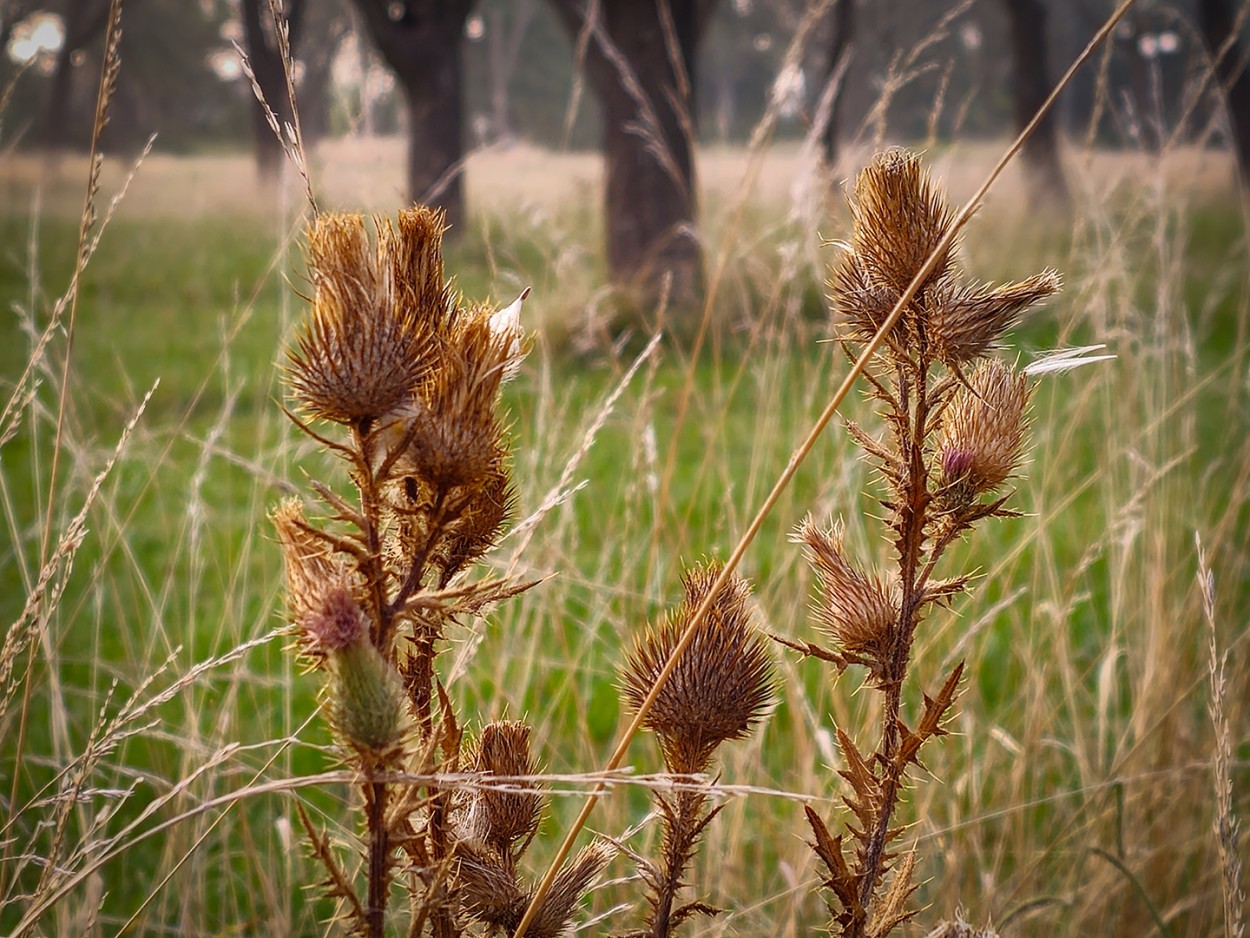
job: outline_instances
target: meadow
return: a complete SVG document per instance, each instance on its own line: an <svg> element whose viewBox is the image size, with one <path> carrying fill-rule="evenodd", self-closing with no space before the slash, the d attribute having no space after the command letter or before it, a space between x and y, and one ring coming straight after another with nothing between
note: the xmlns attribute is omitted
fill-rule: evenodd
<svg viewBox="0 0 1250 938"><path fill-rule="evenodd" d="M307 887L322 875L304 847L294 802L350 842L349 786L302 781L340 766L318 708L317 681L296 667L282 632L282 559L266 514L309 475L348 486L340 467L296 434L281 412L280 361L303 303L300 189L259 190L245 156L153 156L146 159L104 230L80 286L70 347L59 330L36 361L32 394L16 394L12 436L0 422L0 623L29 642L14 657L0 729L0 932L10 933L37 896L56 893L35 934L323 934L330 905ZM1224 934L1216 764L1221 745L1231 749L1232 815L1245 818L1250 798L1250 240L1227 154L1178 148L1159 154L1069 152L1073 213L1032 209L1018 169L1001 180L963 239L967 268L998 282L1057 267L1065 290L1010 335L1005 357L1027 362L1057 347L1103 344L1116 358L1038 380L1028 462L1011 504L1024 514L968 537L947 562L979 571L973 594L932 615L919 639L913 673L929 689L962 657L968 666L949 737L926 749L927 770L902 807L918 852L920 926L961 915L1011 935ZM530 862L547 859L628 716L619 700L619 667L636 634L677 600L683 567L727 554L849 366L830 339L824 281L850 220L838 185L870 157L848 152L830 180L797 143L706 151L698 157L712 326L701 348L650 339L662 310L622 332L604 279L597 157L520 148L476 153L466 166L471 223L449 243L447 268L466 297L504 304L530 285L523 321L535 345L508 397L519 517L489 566L546 582L453 634L440 674L470 728L504 716L528 719L554 796ZM777 647L778 703L756 736L725 748L718 771L726 809L709 829L691 881L722 913L690 934L812 935L826 920L801 805L833 815L844 787L831 725L867 728L876 702L847 675ZM86 162L43 163L10 154L0 166L0 375L7 405L52 309L72 277ZM814 641L812 576L790 534L805 514L842 521L859 554L884 560L889 550L864 494L877 482L835 420L774 510L742 564L766 630ZM313 180L326 207L389 213L402 205L398 141L332 142L315 155ZM648 841L646 775L660 769L654 745L636 741L624 777L592 816L591 827L641 850ZM639 915L630 864L618 858L588 904L585 934L619 932ZM999 144L934 145L925 156L955 201L967 196L999 154ZM1227 727L1213 722L1212 648L1227 659L1221 685ZM50 556L62 557L33 619L23 613ZM101 203L122 189L128 165L107 161ZM1204 611L1197 540L1214 581L1212 615ZM845 415L873 427L867 403L852 394Z"/></svg>

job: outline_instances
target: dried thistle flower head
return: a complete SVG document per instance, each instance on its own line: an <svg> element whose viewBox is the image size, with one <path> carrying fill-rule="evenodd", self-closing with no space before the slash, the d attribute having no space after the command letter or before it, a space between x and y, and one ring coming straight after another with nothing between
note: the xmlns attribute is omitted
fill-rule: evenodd
<svg viewBox="0 0 1250 938"><path fill-rule="evenodd" d="M441 489L483 481L506 452L503 441L503 430L496 412L499 391L507 369L516 357L513 348L516 337L511 330L493 328L489 309L461 310L454 323L437 370L423 386L411 424L404 462L415 474Z"/></svg>
<svg viewBox="0 0 1250 938"><path fill-rule="evenodd" d="M877 156L858 176L851 204L855 224L849 249L834 269L829 283L832 307L846 317L849 337L868 342L886 319L900 296L948 231L954 220L939 189L934 185L918 157L895 148ZM985 354L1024 311L1059 290L1059 275L1051 269L1020 282L1001 285L957 284L953 244L941 253L936 264L920 285L901 322L915 327L917 319L924 321L924 342L931 346L933 356L954 368Z"/></svg>
<svg viewBox="0 0 1250 938"><path fill-rule="evenodd" d="M943 498L952 503L967 503L977 496L994 491L1008 479L1020 464L1022 446L1027 426L1026 411L1030 393L1027 377L996 360L982 361L968 378L968 386L957 390L944 416L938 447Z"/></svg>
<svg viewBox="0 0 1250 938"><path fill-rule="evenodd" d="M1057 292L1061 286L1061 278L1055 270L1048 270L1022 281L999 286L976 284L964 286L952 290L933 304L929 320L931 335L938 358L947 364L956 367L986 354L1003 334L1017 323L1022 313Z"/></svg>
<svg viewBox="0 0 1250 938"><path fill-rule="evenodd" d="M856 568L846 557L843 547L843 527L839 521L827 529L820 528L809 515L801 523L794 538L805 546L808 559L820 577L821 594L815 608L816 618L843 649L849 662L865 665L878 681L884 677L884 664L898 616L898 590Z"/></svg>
<svg viewBox="0 0 1250 938"><path fill-rule="evenodd" d="M567 933L571 917L575 907L601 872L606 868L614 853L613 847L605 841L596 840L563 865L557 874L551 888L540 905L533 923L525 932L526 938L556 938Z"/></svg>
<svg viewBox="0 0 1250 938"><path fill-rule="evenodd" d="M658 735L665 763L671 773L687 774L705 770L717 745L727 740L745 737L760 719L771 700L771 665L763 639L752 624L748 604L750 589L745 580L734 575L719 592L646 717L644 725ZM686 597L677 611L639 639L623 673L623 693L628 705L636 711L646 698L693 615L710 590L720 571L716 564L690 571L684 577Z"/></svg>
<svg viewBox="0 0 1250 938"><path fill-rule="evenodd" d="M298 498L290 497L282 501L272 512L270 517L282 548L285 568L288 614L290 621L297 622L320 603L324 583L337 578L340 565L332 557L324 542L312 533L306 519L302 504Z"/></svg>
<svg viewBox="0 0 1250 938"><path fill-rule="evenodd" d="M312 416L344 424L368 424L403 404L434 364L436 328L448 317L446 286L442 284L441 237L443 228L441 212L420 207L401 214L398 234L389 222L378 220L376 244L372 244L362 215L324 215L317 218L308 235L308 252L313 291L311 311L296 338L296 347L288 352L287 377L293 395Z"/></svg>
<svg viewBox="0 0 1250 938"><path fill-rule="evenodd" d="M501 857L511 857L514 847L520 842L527 841L537 829L541 810L541 796L537 791L516 789L530 789L531 783L510 782L508 790L488 786L476 792L468 810L467 835L494 848ZM521 777L535 774L536 769L530 753L531 728L522 721L497 721L484 726L471 763L473 771L504 777Z"/></svg>
<svg viewBox="0 0 1250 938"><path fill-rule="evenodd" d="M469 915L493 929L490 934L514 934L534 893L522 888L513 868L468 845L459 849L461 897L465 910ZM605 841L595 841L562 866L525 933L526 938L555 938L568 934L573 911L593 881L605 869L613 854L612 848Z"/></svg>

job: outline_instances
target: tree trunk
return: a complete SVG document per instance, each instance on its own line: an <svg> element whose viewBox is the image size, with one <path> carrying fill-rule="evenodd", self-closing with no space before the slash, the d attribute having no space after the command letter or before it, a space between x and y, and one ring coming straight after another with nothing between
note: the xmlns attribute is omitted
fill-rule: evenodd
<svg viewBox="0 0 1250 938"><path fill-rule="evenodd" d="M57 56L46 103L41 137L43 146L50 151L63 150L68 145L73 87L74 60L76 53L94 40L104 29L108 21L109 5L108 0L76 0L65 8L65 37Z"/></svg>
<svg viewBox="0 0 1250 938"><path fill-rule="evenodd" d="M828 114L821 138L824 158L827 166L832 167L836 165L839 152L839 139L842 105L844 100L845 70L838 89L828 87L841 67L854 31L854 0L835 0L836 7L829 16L832 20L824 87L821 92L822 96L827 93L832 95L828 108Z"/></svg>
<svg viewBox="0 0 1250 938"><path fill-rule="evenodd" d="M1237 22L1234 0L1199 0L1197 6L1199 22L1206 42L1214 61L1214 72L1225 96L1233 147L1243 183L1250 188L1250 68L1245 59L1246 52L1241 48L1235 29Z"/></svg>
<svg viewBox="0 0 1250 938"><path fill-rule="evenodd" d="M305 146L311 150L329 133L332 71L333 62L351 25L347 12L339 3L328 0L321 0L312 4L305 14L302 29L300 59L304 68L299 88L299 99L301 131Z"/></svg>
<svg viewBox="0 0 1250 938"><path fill-rule="evenodd" d="M1014 68L1013 94L1016 131L1023 130L1051 91L1047 65L1046 11L1045 0L1003 0L1009 20ZM1058 125L1053 109L1041 122L1024 146L1023 155L1029 174L1032 198L1037 207L1065 210L1069 203L1069 195L1059 156Z"/></svg>
<svg viewBox="0 0 1250 938"><path fill-rule="evenodd" d="M586 73L603 109L608 264L613 282L631 288L644 305L659 297L666 281L670 282L670 297L676 308L692 308L702 288L701 250L695 227L696 195L692 154L694 115L694 61L697 44L714 3L702 0L601 0L598 19L586 22L587 5L579 0L555 0L556 8L575 43L588 30Z"/></svg>
<svg viewBox="0 0 1250 938"><path fill-rule="evenodd" d="M355 0L376 46L393 71L404 92L407 107L409 144L407 162L409 195L412 200L442 207L452 228L464 226L465 214L463 187L463 143L461 45L464 24L473 5L472 0L411 0L404 4L389 3L384 0Z"/></svg>

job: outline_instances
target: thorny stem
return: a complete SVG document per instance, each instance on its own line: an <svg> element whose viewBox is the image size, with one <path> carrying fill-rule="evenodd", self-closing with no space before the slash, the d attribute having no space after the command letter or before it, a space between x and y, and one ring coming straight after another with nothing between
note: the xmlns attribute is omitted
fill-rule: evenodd
<svg viewBox="0 0 1250 938"><path fill-rule="evenodd" d="M386 783L379 781L370 781L367 787L367 819L369 838L367 920L369 938L384 938L385 913L389 889L389 839L385 819L387 792Z"/></svg>
<svg viewBox="0 0 1250 938"><path fill-rule="evenodd" d="M867 908L882 871L891 819L898 798L901 770L893 764L899 736L898 724L902 685L907 669L921 602L922 587L920 570L923 558L929 505L931 501L924 458L924 433L930 408L927 358L922 349L921 360L914 376L914 389L908 384L905 368L900 368L898 395L900 410L896 411L894 425L899 432L899 447L904 457L905 481L896 510L901 521L897 541L901 599L898 620L891 640L884 676L885 703L881 741L877 751L879 765L885 774L880 813L865 850L860 887L860 903ZM858 938L867 924L866 920L853 923L849 935Z"/></svg>
<svg viewBox="0 0 1250 938"><path fill-rule="evenodd" d="M392 616L386 601L384 575L381 566L381 548L379 532L380 508L375 479L371 470L365 445L367 426L362 423L352 428L359 478L358 485L361 501L361 515L367 555L361 561L375 613L372 640L376 648L386 656Z"/></svg>
<svg viewBox="0 0 1250 938"><path fill-rule="evenodd" d="M702 826L699 822L699 813L705 799L704 793L697 791L681 790L676 793L676 806L671 819L666 815L665 854L663 858L662 880L658 884L651 935L655 938L668 938L673 927L671 922L672 910L678 892L683 885L681 878Z"/></svg>

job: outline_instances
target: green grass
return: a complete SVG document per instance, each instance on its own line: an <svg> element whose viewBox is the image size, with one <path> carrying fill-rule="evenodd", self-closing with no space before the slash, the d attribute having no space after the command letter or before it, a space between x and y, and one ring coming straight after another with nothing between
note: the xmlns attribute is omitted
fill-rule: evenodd
<svg viewBox="0 0 1250 938"><path fill-rule="evenodd" d="M1152 927L1133 884L1090 849L1119 853L1180 936L1216 929L1205 629L1194 592L1193 532L1200 531L1216 569L1222 645L1232 649L1235 791L1245 817L1250 718L1236 688L1245 686L1250 412L1245 383L1245 234L1233 209L1177 203L1158 229L1140 204L1125 206L1104 231L1047 229L1014 255L1008 223L989 219L969 243L976 270L1003 280L1048 265L1066 270L1068 292L1012 338L1029 353L1058 344L1111 343L1118 360L1044 380L1035 401L1033 460L1014 503L1027 515L978 532L945 563L949 572L975 567L984 574L974 596L932 616L914 673L931 693L949 656L966 656L971 668L952 738L928 751L931 770L905 806L919 839L926 923L963 907L979 920L1029 907L1018 934L1141 934ZM345 489L341 468L298 443L278 411L280 342L301 304L284 279L300 284L298 252L284 253L278 226L243 217L119 219L106 232L81 289L70 372L70 403L53 530L72 515L144 392L161 382L90 517L87 535L27 677L21 766L12 714L0 743L0 796L25 806L85 744L93 726L137 691L146 700L201 663L279 626L281 561L265 517L287 481L303 487L305 473ZM823 289L810 268L784 279L778 250L795 232L760 221L723 283L717 314L760 328L730 328L693 363L668 346L642 367L571 477L588 485L543 520L521 560L523 573L557 575L528 595L454 635L444 663L466 656L452 691L470 728L504 713L533 721L542 764L555 773L588 772L604 762L626 717L615 696L616 669L635 632L675 600L681 566L727 553L845 370L814 308ZM228 742L244 746L143 826L252 782L309 775L337 765L316 710L316 677L297 673L279 637L199 676L142 719L151 726L110 753L88 782L93 791L138 785L106 825L114 832ZM201 814L129 849L102 869L104 931L111 934L174 872L141 915L139 933L317 933L327 910L303 889L318 876L303 850L290 794L256 796L229 811ZM523 516L551 490L629 362L603 348L575 352L560 321L584 307L603 261L591 251L568 272L568 245L586 220L572 207L544 229L506 214L479 218L447 260L465 294L509 299L518 283L534 282L538 321L552 323L509 396ZM733 911L707 933L806 934L823 919L797 804L783 797L736 798L710 831L695 879L710 900ZM787 535L805 512L843 517L856 550L885 559L879 524L862 516L870 474L833 426L771 516L744 562L766 628L809 638L810 577ZM779 654L782 699L761 735L727 755L722 780L816 797L822 813L836 816L829 717L863 734L869 707L851 674L835 683L822 665ZM0 540L0 621L17 619L38 566L63 339L55 340L34 410L0 453L7 536ZM77 223L52 214L37 220L37 262L26 251L31 222L14 214L0 218L0 307L34 303L36 327L69 279ZM595 828L617 836L645 813L645 792L619 791L594 816ZM25 365L28 343L15 316L0 322L0 376L8 387ZM346 839L345 788L298 795ZM76 934L73 910L91 903L84 883L48 922L47 933ZM24 807L12 832L22 844L49 807ZM81 834L111 796L95 793L70 825ZM559 825L549 820L532 854L549 857ZM596 909L638 897L628 886L595 897ZM629 760L642 771L659 767L647 742ZM0 910L0 932L13 927L21 902ZM579 802L559 797L551 814L567 820ZM847 405L859 421L874 422L857 395ZM1011 254L1006 271L977 251ZM29 865L20 883L30 890L40 870Z"/></svg>

